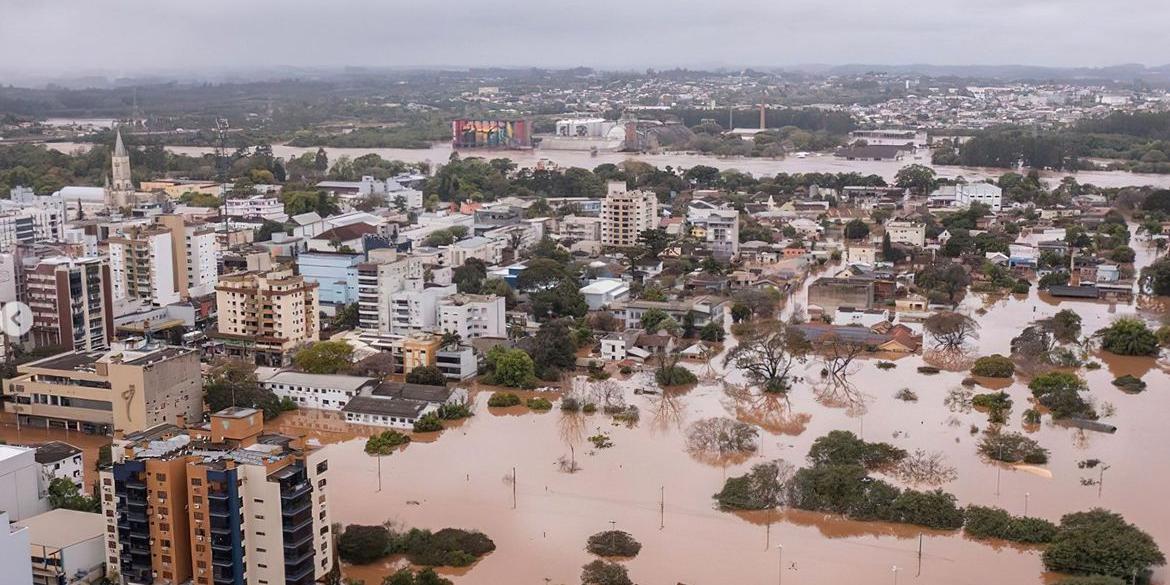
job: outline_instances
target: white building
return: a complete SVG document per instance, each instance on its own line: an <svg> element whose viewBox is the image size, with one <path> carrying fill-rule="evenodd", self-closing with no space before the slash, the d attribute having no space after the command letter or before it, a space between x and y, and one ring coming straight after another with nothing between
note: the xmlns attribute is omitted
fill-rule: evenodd
<svg viewBox="0 0 1170 585"><path fill-rule="evenodd" d="M969 184L944 185L931 194L928 199L928 204L932 207L968 208L973 203L979 203L989 206L992 211L999 212L1002 208L1002 189L995 185L987 183L967 183Z"/></svg>
<svg viewBox="0 0 1170 585"><path fill-rule="evenodd" d="M53 479L59 478L70 479L79 489L83 487L83 454L80 448L64 442L56 441L36 447L35 459L41 468L41 497L47 497L49 485Z"/></svg>
<svg viewBox="0 0 1170 585"><path fill-rule="evenodd" d="M8 200L0 200L0 210L6 211L13 210L25 211L34 210L39 210L43 212L35 215L34 231L40 240L60 240L63 236L63 231L68 218L66 204L59 191L50 195L37 195L31 188L23 187L16 187L10 190L10 196Z"/></svg>
<svg viewBox="0 0 1170 585"><path fill-rule="evenodd" d="M424 285L425 264L423 258L415 256L399 256L393 249L379 249L369 252L369 262L357 265L359 327L365 330L391 332L392 313L391 308L391 297L402 291L421 291Z"/></svg>
<svg viewBox="0 0 1170 585"><path fill-rule="evenodd" d="M243 198L227 199L225 207L226 214L233 217L256 218L284 223L289 217L284 210L284 205L278 197L272 197L264 195L255 195Z"/></svg>
<svg viewBox="0 0 1170 585"><path fill-rule="evenodd" d="M608 183L607 195L602 205L601 217L602 221L602 244L607 246L622 247L637 246L639 234L644 230L656 228L658 220L658 201L655 193L647 191L628 191L624 182L612 181Z"/></svg>
<svg viewBox="0 0 1170 585"><path fill-rule="evenodd" d="M484 337L497 338L507 338L505 314L505 298L494 295L453 294L439 301L437 305L438 315L438 327L442 332L455 333L465 340Z"/></svg>
<svg viewBox="0 0 1170 585"><path fill-rule="evenodd" d="M344 375L327 375L311 374L289 371L281 371L259 381L261 386L282 398L286 397L297 403L298 407L339 411L355 396L365 389L377 386L378 379Z"/></svg>
<svg viewBox="0 0 1170 585"><path fill-rule="evenodd" d="M19 521L37 515L48 510L48 501L41 497L41 469L35 458L35 449L8 445L0 445L0 510L8 513L9 521Z"/></svg>
<svg viewBox="0 0 1170 585"><path fill-rule="evenodd" d="M697 215L693 217L688 213L688 222L692 224L692 235L700 236L715 256L723 258L733 258L739 255L739 233L740 223L738 210L730 209L713 209Z"/></svg>
<svg viewBox="0 0 1170 585"><path fill-rule="evenodd" d="M465 239L454 243L444 249L447 256L447 265L454 267L462 266L468 258L476 258L488 265L495 265L501 261L502 252L507 243L502 241L478 236Z"/></svg>
<svg viewBox="0 0 1170 585"><path fill-rule="evenodd" d="M581 241L600 241L601 237L601 229L602 221L600 217L594 217L570 215L561 218L557 225L558 234L563 238Z"/></svg>
<svg viewBox="0 0 1170 585"><path fill-rule="evenodd" d="M581 288L580 292L584 297L590 310L596 311L616 302L623 302L628 300L630 291L628 283L620 279L603 278L595 281Z"/></svg>
<svg viewBox="0 0 1170 585"><path fill-rule="evenodd" d="M28 529L18 524L10 524L11 516L6 510L0 510L0 567L3 567L5 585L33 585L30 554L30 542Z"/></svg>
<svg viewBox="0 0 1170 585"><path fill-rule="evenodd" d="M454 284L449 286L432 287L414 291L402 291L390 295L390 334L404 335L414 332L429 332L435 330L437 322L437 308L440 300L457 293L457 288Z"/></svg>
<svg viewBox="0 0 1170 585"><path fill-rule="evenodd" d="M30 566L34 580L34 585L80 585L98 582L104 572L104 539L106 532L106 522L101 514L64 509L55 509L22 521L18 524L27 530L31 560ZM8 569L17 567L5 566L6 574Z"/></svg>
<svg viewBox="0 0 1170 585"><path fill-rule="evenodd" d="M134 299L152 303L157 306L164 306L180 301L180 296L176 287L172 232L163 226L153 226L148 228L128 228L119 235L108 239L109 247L113 300Z"/></svg>
<svg viewBox="0 0 1170 585"><path fill-rule="evenodd" d="M885 232L889 234L891 243L899 243L913 246L921 248L925 246L926 232L926 225L908 221L888 221L885 225Z"/></svg>

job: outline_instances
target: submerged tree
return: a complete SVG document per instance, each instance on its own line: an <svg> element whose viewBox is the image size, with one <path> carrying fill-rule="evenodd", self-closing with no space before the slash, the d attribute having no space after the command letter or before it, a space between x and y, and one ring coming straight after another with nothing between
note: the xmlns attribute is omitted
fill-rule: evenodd
<svg viewBox="0 0 1170 585"><path fill-rule="evenodd" d="M751 381L762 386L766 392L786 392L790 386L790 374L795 365L806 360L809 344L802 334L780 322L773 322L755 327L741 338L739 344L730 350L724 358L724 365L733 364L738 368L744 370Z"/></svg>
<svg viewBox="0 0 1170 585"><path fill-rule="evenodd" d="M955 312L940 312L932 315L925 320L923 324L926 331L931 334L938 349L959 349L969 341L978 339L979 324L969 316Z"/></svg>
<svg viewBox="0 0 1170 585"><path fill-rule="evenodd" d="M686 436L687 448L693 452L702 452L713 453L723 455L756 451L758 431L751 425L725 417L713 417L697 420L688 427Z"/></svg>

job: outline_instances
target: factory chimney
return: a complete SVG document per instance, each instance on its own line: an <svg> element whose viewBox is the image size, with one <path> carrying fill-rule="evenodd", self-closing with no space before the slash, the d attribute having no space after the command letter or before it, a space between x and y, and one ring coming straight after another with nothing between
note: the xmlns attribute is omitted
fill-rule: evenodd
<svg viewBox="0 0 1170 585"><path fill-rule="evenodd" d="M764 103L761 103L759 107L760 112L759 125L760 130L766 130L766 107Z"/></svg>

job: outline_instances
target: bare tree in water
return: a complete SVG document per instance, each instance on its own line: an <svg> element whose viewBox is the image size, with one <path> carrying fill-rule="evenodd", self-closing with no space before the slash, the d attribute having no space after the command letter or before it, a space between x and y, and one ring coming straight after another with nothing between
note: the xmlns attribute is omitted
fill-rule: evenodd
<svg viewBox="0 0 1170 585"><path fill-rule="evenodd" d="M923 322L924 328L932 337L937 349L953 350L962 348L967 342L978 339L979 324L969 316L955 312L940 312L932 315Z"/></svg>
<svg viewBox="0 0 1170 585"><path fill-rule="evenodd" d="M868 345L860 342L848 340L835 335L822 348L822 359L827 375L837 378L844 378L850 374L849 368L854 360L869 349Z"/></svg>
<svg viewBox="0 0 1170 585"><path fill-rule="evenodd" d="M734 364L737 368L744 370L749 380L763 387L764 391L776 393L786 392L790 386L790 374L795 365L806 362L809 343L799 331L790 328L781 322L760 323L740 338L739 344L727 352L722 365Z"/></svg>

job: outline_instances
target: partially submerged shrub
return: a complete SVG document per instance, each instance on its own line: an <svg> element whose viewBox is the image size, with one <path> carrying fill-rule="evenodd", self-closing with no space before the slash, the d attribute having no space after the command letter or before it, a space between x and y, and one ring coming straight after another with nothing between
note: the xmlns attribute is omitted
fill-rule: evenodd
<svg viewBox="0 0 1170 585"><path fill-rule="evenodd" d="M640 552L642 545L628 533L620 530L609 530L594 534L587 539L586 551L596 555L606 557L634 557Z"/></svg>
<svg viewBox="0 0 1170 585"><path fill-rule="evenodd" d="M489 398L488 405L490 407L508 407L517 406L522 403L521 398L516 394L509 392L496 392Z"/></svg>

